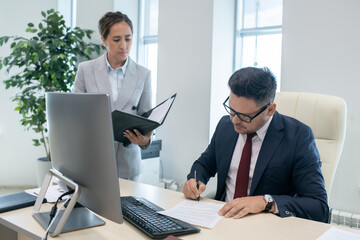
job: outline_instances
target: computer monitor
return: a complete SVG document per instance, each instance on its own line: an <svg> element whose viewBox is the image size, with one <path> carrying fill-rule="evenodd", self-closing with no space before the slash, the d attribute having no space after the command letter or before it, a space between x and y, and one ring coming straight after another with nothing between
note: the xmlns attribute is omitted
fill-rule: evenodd
<svg viewBox="0 0 360 240"><path fill-rule="evenodd" d="M54 93L46 93L47 118L49 133L49 138L52 167L67 178L78 184L80 191L78 202L85 207L98 214L112 221L119 223L123 222L121 207L119 183L117 172L111 114L109 96L105 94L81 93Z"/></svg>

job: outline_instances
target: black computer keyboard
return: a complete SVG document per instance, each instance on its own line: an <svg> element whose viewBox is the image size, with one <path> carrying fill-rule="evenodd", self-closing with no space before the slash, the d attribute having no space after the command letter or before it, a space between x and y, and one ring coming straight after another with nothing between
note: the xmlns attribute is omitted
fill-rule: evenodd
<svg viewBox="0 0 360 240"><path fill-rule="evenodd" d="M133 224L141 230L148 235L153 238L164 238L170 235L180 235L199 232L200 229L192 225L185 222L162 215L156 212L163 210L163 209L152 203L144 198L129 196L121 197L122 211L124 218Z"/></svg>

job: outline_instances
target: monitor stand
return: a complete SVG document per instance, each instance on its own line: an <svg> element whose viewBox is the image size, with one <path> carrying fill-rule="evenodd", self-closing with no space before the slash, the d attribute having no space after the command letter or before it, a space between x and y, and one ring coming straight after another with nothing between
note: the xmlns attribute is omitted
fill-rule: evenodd
<svg viewBox="0 0 360 240"><path fill-rule="evenodd" d="M39 212L44 198L52 178L54 176L62 181L69 187L75 190L65 210L60 210L58 214L54 218L52 222L49 230L50 236L54 237L60 234L60 233L78 230L92 227L104 225L106 223L95 215L95 214L83 207L74 207L80 195L80 188L76 183L62 175L61 173L51 168L46 175L42 184L40 192L35 203L32 215L42 226L46 230L49 226L49 222L50 218L49 213L51 212Z"/></svg>

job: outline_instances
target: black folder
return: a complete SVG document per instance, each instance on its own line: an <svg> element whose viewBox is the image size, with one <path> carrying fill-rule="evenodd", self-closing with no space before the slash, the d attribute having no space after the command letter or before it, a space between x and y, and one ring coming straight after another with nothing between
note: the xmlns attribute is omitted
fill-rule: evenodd
<svg viewBox="0 0 360 240"><path fill-rule="evenodd" d="M125 146L130 145L130 140L126 138L123 134L125 130L132 130L137 129L140 133L144 135L162 125L175 99L176 95L175 93L174 95L162 102L160 104L146 112L140 116L116 110L112 112L112 117L114 136L115 141L121 142ZM161 117L161 121L155 121L150 119L152 114L161 109L164 110L160 117Z"/></svg>
<svg viewBox="0 0 360 240"><path fill-rule="evenodd" d="M5 212L14 210L27 207L32 206L34 205L37 198L38 197L29 194L25 192L19 192L21 193L9 194L11 195L0 196L0 213L4 213ZM46 202L46 199L44 199L44 202Z"/></svg>

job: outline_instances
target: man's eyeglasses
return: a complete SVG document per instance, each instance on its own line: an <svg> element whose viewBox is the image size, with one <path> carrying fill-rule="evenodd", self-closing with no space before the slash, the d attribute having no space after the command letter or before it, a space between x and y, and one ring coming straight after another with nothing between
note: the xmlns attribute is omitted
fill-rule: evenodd
<svg viewBox="0 0 360 240"><path fill-rule="evenodd" d="M226 111L233 117L236 115L240 120L247 123L252 123L250 122L264 111L267 109L270 104L270 103L261 108L259 112L252 117L248 115L241 113L238 112L234 110L229 106L225 103L229 100L229 95L225 101L224 101L223 105Z"/></svg>

